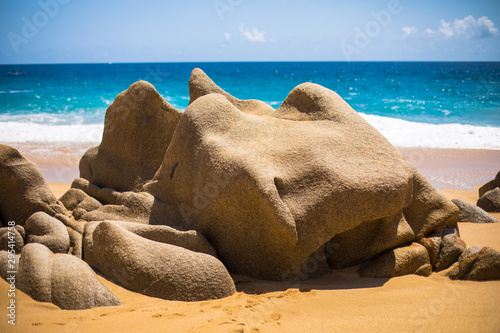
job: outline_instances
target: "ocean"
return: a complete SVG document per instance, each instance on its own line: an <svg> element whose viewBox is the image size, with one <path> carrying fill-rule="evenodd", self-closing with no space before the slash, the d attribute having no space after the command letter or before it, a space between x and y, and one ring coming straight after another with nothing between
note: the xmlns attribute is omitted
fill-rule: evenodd
<svg viewBox="0 0 500 333"><path fill-rule="evenodd" d="M101 141L105 111L117 95L139 79L149 81L168 102L183 111L189 103L188 83L191 70L199 66L216 84L239 99L260 99L276 109L295 86L304 82L313 82L324 86L336 92L396 146L405 147L493 149L500 149L500 62L242 62L226 63L172 63L13 65L0 65L0 143L30 143L39 142L65 144Z"/></svg>

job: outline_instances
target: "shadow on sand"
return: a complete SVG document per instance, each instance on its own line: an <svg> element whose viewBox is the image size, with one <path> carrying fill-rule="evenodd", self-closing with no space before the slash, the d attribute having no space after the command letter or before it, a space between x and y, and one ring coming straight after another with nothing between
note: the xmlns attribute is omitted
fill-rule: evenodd
<svg viewBox="0 0 500 333"><path fill-rule="evenodd" d="M360 289L381 287L390 279L386 278L360 278L357 272L359 265L339 270L333 270L333 272L324 276L303 281L274 281L262 280L245 276L232 274L232 276L238 291L246 294L257 295L269 293L286 291L290 289L297 289L301 292L308 292L312 290L343 290Z"/></svg>

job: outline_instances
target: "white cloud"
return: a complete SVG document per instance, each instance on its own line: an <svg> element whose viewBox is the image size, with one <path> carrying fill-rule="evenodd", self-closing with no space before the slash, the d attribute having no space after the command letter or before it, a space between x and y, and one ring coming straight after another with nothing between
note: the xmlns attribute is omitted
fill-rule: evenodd
<svg viewBox="0 0 500 333"><path fill-rule="evenodd" d="M229 41L231 40L231 35L227 32L225 32L224 35L226 40Z"/></svg>
<svg viewBox="0 0 500 333"><path fill-rule="evenodd" d="M404 32L404 34L402 38L403 40L409 37L415 36L418 30L416 27L410 26L412 27L403 27L402 29Z"/></svg>
<svg viewBox="0 0 500 333"><path fill-rule="evenodd" d="M266 42L266 38L267 32L263 31L259 31L256 27L251 31L247 29L246 30L242 24L239 29L239 30L244 37L251 42Z"/></svg>
<svg viewBox="0 0 500 333"><path fill-rule="evenodd" d="M463 19L456 19L452 22L447 22L444 20L440 20L440 27L436 30L426 29L425 33L430 36L437 38L446 39L452 37L466 39L479 39L497 36L499 33L493 22L485 16L481 17L476 20L471 14Z"/></svg>

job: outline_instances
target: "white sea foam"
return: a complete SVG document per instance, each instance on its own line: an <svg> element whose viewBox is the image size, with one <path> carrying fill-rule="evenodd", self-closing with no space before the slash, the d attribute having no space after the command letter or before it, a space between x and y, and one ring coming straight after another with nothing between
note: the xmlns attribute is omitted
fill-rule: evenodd
<svg viewBox="0 0 500 333"><path fill-rule="evenodd" d="M94 142L96 143L101 141L104 125L100 124L74 125L49 125L33 123L19 122L0 122L0 142L5 143L13 142L17 143L26 142L46 142L51 143L66 142L71 143Z"/></svg>
<svg viewBox="0 0 500 333"><path fill-rule="evenodd" d="M369 123L383 134L393 145L401 147L445 148L474 149L500 149L500 127L485 127L460 124L433 124L414 122L392 118L373 115L368 115L360 113Z"/></svg>
<svg viewBox="0 0 500 333"><path fill-rule="evenodd" d="M383 134L393 145L401 147L448 148L475 149L500 149L500 127L484 127L459 124L432 124L413 122L392 118L373 115L360 114L373 126ZM97 143L101 141L104 124L92 124L62 125L46 124L12 121L0 122L0 142L4 143L13 142L66 142L70 143L91 142Z"/></svg>
<svg viewBox="0 0 500 333"><path fill-rule="evenodd" d="M32 90L10 90L6 91L0 91L0 93L14 94L15 93L29 93L34 91Z"/></svg>

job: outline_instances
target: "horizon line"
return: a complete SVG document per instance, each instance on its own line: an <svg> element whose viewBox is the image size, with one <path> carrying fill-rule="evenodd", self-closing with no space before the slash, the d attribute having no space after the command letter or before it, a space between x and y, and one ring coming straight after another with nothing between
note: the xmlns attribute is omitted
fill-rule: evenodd
<svg viewBox="0 0 500 333"><path fill-rule="evenodd" d="M0 66L38 65L102 65L125 64L171 64L185 64L208 63L284 63L495 63L500 62L500 60L421 60L358 60L354 61L340 60L305 60L307 61L295 60L286 61L276 60L269 61L263 60L257 61L252 61L166 61L122 62L58 62L36 63L1 63Z"/></svg>

